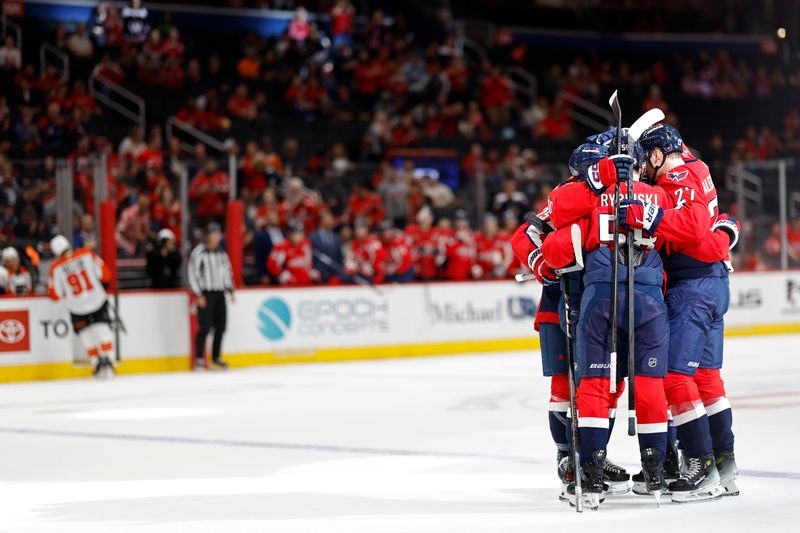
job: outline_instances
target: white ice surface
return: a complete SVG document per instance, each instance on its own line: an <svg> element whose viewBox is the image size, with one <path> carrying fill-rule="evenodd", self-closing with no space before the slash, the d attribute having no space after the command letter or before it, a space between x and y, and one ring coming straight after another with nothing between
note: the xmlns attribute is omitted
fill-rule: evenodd
<svg viewBox="0 0 800 533"><path fill-rule="evenodd" d="M651 499L630 495L608 499L598 512L578 515L557 500L558 486L546 414L549 382L541 377L538 353L482 355L339 364L268 367L222 373L133 376L106 382L81 380L0 386L0 532L216 532L501 533L638 531L769 532L795 531L800 501L800 466L783 452L795 450L800 428L800 335L733 339L727 342L725 375L734 413L741 496L707 504L655 507ZM637 444L619 426L611 442L610 457L633 468L638 459Z"/></svg>

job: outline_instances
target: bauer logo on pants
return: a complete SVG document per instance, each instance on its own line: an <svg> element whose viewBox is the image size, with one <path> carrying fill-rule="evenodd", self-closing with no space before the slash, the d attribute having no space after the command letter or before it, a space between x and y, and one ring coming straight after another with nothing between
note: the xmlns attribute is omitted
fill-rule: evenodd
<svg viewBox="0 0 800 533"><path fill-rule="evenodd" d="M0 311L0 352L21 352L30 350L29 319L29 315L28 310L15 310L11 311Z"/></svg>

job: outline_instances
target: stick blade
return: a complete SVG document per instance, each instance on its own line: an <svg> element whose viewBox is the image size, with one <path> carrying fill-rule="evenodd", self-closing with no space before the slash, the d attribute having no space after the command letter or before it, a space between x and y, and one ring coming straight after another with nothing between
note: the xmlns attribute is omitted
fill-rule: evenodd
<svg viewBox="0 0 800 533"><path fill-rule="evenodd" d="M609 99L609 105L612 109L616 106L614 105L619 105L618 102L618 90L615 90L614 92Z"/></svg>
<svg viewBox="0 0 800 533"><path fill-rule="evenodd" d="M637 141L646 130L666 118L663 111L657 108L650 109L642 115L632 124L628 130L628 134L631 141Z"/></svg>

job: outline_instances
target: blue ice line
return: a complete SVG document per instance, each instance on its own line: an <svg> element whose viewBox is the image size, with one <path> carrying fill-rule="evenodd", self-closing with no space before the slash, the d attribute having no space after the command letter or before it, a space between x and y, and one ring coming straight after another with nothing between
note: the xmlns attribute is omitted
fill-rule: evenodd
<svg viewBox="0 0 800 533"><path fill-rule="evenodd" d="M552 464L553 460L511 455L462 452L430 451L313 444L256 441L175 436L126 434L25 428L0 428L0 433L98 439L185 444L207 445L300 451L309 451L365 455L406 456L476 460L488 460L521 464ZM739 476L775 479L800 480L800 473L757 470L739 470Z"/></svg>

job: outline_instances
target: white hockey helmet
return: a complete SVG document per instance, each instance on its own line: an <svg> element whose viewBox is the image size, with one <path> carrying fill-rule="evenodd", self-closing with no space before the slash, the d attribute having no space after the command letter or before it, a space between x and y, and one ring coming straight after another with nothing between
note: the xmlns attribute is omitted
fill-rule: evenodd
<svg viewBox="0 0 800 533"><path fill-rule="evenodd" d="M8 247L3 249L1 259L4 264L7 261L15 260L19 260L19 255L16 249L12 247Z"/></svg>
<svg viewBox="0 0 800 533"><path fill-rule="evenodd" d="M50 247L53 254L56 258L60 258L65 252L71 249L71 245L68 239L62 235L57 235L51 239L50 243Z"/></svg>

